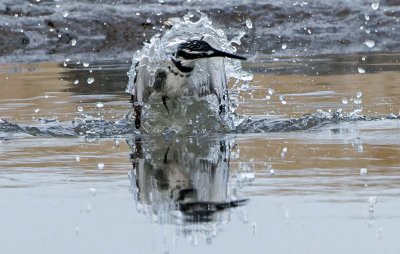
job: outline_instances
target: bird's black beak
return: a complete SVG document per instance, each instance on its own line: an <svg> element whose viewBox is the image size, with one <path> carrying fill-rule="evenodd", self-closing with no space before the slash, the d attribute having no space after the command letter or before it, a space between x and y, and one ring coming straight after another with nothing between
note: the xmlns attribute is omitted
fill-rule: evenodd
<svg viewBox="0 0 400 254"><path fill-rule="evenodd" d="M226 57L234 59L243 60L247 60L247 58L237 55L221 51L214 49L214 52L208 57Z"/></svg>

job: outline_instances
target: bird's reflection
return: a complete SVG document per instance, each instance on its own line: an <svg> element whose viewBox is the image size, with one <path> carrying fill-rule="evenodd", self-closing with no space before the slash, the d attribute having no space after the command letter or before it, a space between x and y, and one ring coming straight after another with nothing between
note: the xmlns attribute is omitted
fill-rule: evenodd
<svg viewBox="0 0 400 254"><path fill-rule="evenodd" d="M185 223L194 222L198 223L209 222L221 222L227 218L223 215L231 208L246 204L247 199L240 199L234 196L233 188L230 183L229 169L231 149L233 145L232 141L225 139L214 140L197 138L186 138L175 138L171 141L164 138L153 138L149 139L139 138L128 142L132 150L131 156L133 167L131 174L132 188L137 198L139 210L160 223Z"/></svg>

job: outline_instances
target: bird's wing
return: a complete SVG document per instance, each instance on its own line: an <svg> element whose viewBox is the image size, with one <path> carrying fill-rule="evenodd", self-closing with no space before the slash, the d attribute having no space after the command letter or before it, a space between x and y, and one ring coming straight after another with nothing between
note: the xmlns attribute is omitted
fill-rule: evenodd
<svg viewBox="0 0 400 254"><path fill-rule="evenodd" d="M210 94L214 94L217 96L219 105L218 112L220 116L224 118L229 109L229 103L227 81L224 63L224 58L210 58L208 59L202 59L197 62L198 67L191 77L192 87L194 87L195 93L200 97L202 97Z"/></svg>
<svg viewBox="0 0 400 254"><path fill-rule="evenodd" d="M228 91L227 86L227 82L224 63L224 59L222 58L209 58L208 60L207 58L208 65L207 63L208 71L208 82L210 87L210 91L218 96L218 97L221 101L220 102L228 100L227 95Z"/></svg>
<svg viewBox="0 0 400 254"><path fill-rule="evenodd" d="M224 65L223 58L210 58L208 59L202 59L197 61L195 69L191 76L192 85L196 91L195 91L199 97L206 96L210 94L214 94L221 98L227 91L227 82Z"/></svg>

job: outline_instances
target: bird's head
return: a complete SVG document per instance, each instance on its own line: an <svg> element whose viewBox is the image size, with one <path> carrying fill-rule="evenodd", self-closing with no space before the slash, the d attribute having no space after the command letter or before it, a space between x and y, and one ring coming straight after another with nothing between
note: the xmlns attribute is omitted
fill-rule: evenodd
<svg viewBox="0 0 400 254"><path fill-rule="evenodd" d="M236 55L218 50L214 48L208 43L202 40L189 40L189 41L179 44L175 56L175 60L179 62L182 66L187 67L194 67L194 62L199 59L217 57L225 57L242 60L246 60L246 58Z"/></svg>

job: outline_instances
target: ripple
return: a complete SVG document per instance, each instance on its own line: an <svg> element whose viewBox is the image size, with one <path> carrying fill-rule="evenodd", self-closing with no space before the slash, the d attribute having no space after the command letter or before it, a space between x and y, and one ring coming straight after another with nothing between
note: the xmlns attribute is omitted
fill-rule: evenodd
<svg viewBox="0 0 400 254"><path fill-rule="evenodd" d="M51 122L43 124L39 127L33 126L24 126L11 123L5 120L1 119L0 124L0 137L10 134L22 133L42 137L68 137L84 135L90 137L108 138L122 135L137 134L141 134L132 126L134 125L125 119L121 119L118 121L109 121L99 118L86 117L88 118L76 119L71 122ZM332 113L322 111L312 114L308 114L299 118L285 119L275 119L263 118L255 120L247 119L231 131L225 131L225 133L250 133L283 132L294 132L320 128L329 124L343 124L351 122L369 122L373 121L378 122L385 120L400 120L400 115L391 114L386 116L365 116L352 113L344 114L338 112ZM158 135L157 132L149 133L145 131L141 135ZM163 134L171 134L170 130L164 128ZM190 132L189 135L201 134L203 132ZM203 133L210 133L209 129ZM171 132L177 134L185 134L183 133ZM218 131L214 133L219 133L222 131Z"/></svg>

